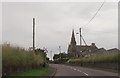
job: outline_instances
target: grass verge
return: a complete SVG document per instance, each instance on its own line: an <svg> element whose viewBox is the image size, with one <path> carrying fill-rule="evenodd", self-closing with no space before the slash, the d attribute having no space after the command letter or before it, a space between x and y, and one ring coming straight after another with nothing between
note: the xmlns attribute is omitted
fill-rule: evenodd
<svg viewBox="0 0 120 78"><path fill-rule="evenodd" d="M38 69L32 69L28 71L16 74L10 76L41 76L45 74L50 68L48 67L44 68Z"/></svg>
<svg viewBox="0 0 120 78"><path fill-rule="evenodd" d="M108 68L98 68L98 67L88 66L86 67L86 66L82 66L83 68L90 68L90 69L103 70L103 71L113 72L113 73L120 73L120 70L108 69ZM69 65L69 66L76 66L76 65ZM81 66L77 66L77 67L81 67ZM67 64L68 65L68 64Z"/></svg>
<svg viewBox="0 0 120 78"><path fill-rule="evenodd" d="M109 72L120 73L120 70L111 69L105 68L99 68L91 66L86 67L89 68L99 70L108 71Z"/></svg>

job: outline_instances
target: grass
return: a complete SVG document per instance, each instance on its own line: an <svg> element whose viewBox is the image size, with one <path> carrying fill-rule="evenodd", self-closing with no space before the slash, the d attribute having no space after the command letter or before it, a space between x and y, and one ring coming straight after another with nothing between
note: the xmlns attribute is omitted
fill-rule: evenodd
<svg viewBox="0 0 120 78"><path fill-rule="evenodd" d="M86 66L89 68L93 68L94 69L107 71L116 73L120 73L120 71L113 69L104 68L100 68L92 66Z"/></svg>
<svg viewBox="0 0 120 78"><path fill-rule="evenodd" d="M120 53L114 53L116 54L112 54L104 55L96 56L85 58L83 58L71 59L70 58L69 63L115 63L120 62L119 58L120 60L120 57L117 56L120 56Z"/></svg>
<svg viewBox="0 0 120 78"><path fill-rule="evenodd" d="M32 69L28 71L16 74L10 76L41 76L45 74L50 68L48 67L44 68L38 69Z"/></svg>
<svg viewBox="0 0 120 78"><path fill-rule="evenodd" d="M31 69L35 69L42 68L44 63L45 63L44 58L44 53L42 52L38 52L40 53L36 55L34 52L27 50L23 49L25 48L18 47L8 44L2 44L2 67L3 75L6 74L6 75L10 74L8 75L13 74L19 72L23 72Z"/></svg>
<svg viewBox="0 0 120 78"><path fill-rule="evenodd" d="M98 69L103 70L109 71L112 72L120 73L120 68L117 69L119 70L115 69L109 68L109 65L107 69L107 66L106 68L102 68L102 65L101 67L97 66L99 67L95 67L95 64L102 64L100 65L105 64L113 64L111 63L115 64L119 63L120 61L120 53L113 53L115 54L102 55L94 56L86 58L80 58L74 59L70 59L68 63L72 64L76 64L80 65L81 64L85 65L85 67ZM118 65L116 65L116 66L117 66Z"/></svg>

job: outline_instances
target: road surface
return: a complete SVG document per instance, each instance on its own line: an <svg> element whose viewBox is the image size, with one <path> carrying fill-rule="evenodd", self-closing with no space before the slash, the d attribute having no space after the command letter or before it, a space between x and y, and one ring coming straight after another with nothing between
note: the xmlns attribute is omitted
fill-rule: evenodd
<svg viewBox="0 0 120 78"><path fill-rule="evenodd" d="M64 65L58 64L50 64L50 66L57 69L55 76L118 76L118 73L109 72L100 70L93 69L81 67L71 66Z"/></svg>

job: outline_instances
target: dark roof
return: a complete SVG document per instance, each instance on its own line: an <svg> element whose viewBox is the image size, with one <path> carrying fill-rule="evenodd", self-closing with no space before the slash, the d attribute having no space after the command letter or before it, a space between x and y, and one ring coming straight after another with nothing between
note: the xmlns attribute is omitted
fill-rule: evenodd
<svg viewBox="0 0 120 78"><path fill-rule="evenodd" d="M109 52L120 52L120 50L116 48L111 49L107 50Z"/></svg>
<svg viewBox="0 0 120 78"><path fill-rule="evenodd" d="M103 48L100 48L95 51L97 52L106 52L107 50Z"/></svg>
<svg viewBox="0 0 120 78"><path fill-rule="evenodd" d="M80 50L81 48L83 52L86 51L91 50L91 52L93 52L98 49L96 46L90 46L82 45L80 49L80 46L78 44L76 47L77 52L81 51Z"/></svg>
<svg viewBox="0 0 120 78"><path fill-rule="evenodd" d="M97 50L96 49L95 54L100 54L98 55L104 54L108 54L108 51L106 49L102 48L101 48Z"/></svg>

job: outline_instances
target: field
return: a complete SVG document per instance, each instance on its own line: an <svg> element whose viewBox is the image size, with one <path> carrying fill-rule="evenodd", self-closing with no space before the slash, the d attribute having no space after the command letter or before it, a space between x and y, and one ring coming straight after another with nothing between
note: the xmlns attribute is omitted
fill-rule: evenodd
<svg viewBox="0 0 120 78"><path fill-rule="evenodd" d="M36 54L31 51L27 50L26 50L23 48L12 46L9 44L3 44L2 47L2 70L3 68L2 74L5 75L9 75L13 74L27 71L33 69L43 68L45 63L44 58L44 53L42 52L38 52L40 53L36 55Z"/></svg>

